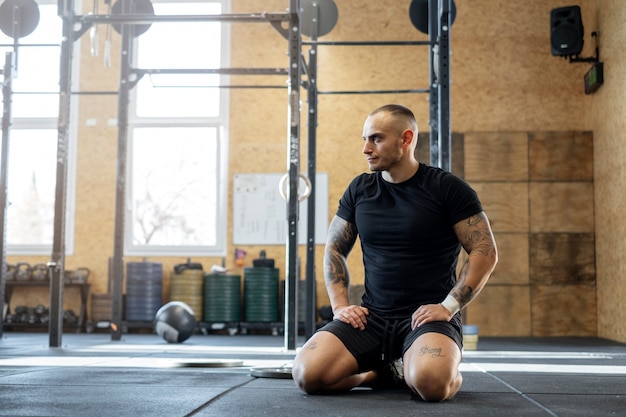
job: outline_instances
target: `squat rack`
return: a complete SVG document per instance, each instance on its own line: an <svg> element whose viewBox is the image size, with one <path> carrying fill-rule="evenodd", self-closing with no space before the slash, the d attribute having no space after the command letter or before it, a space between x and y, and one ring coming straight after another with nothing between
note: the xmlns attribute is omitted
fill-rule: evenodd
<svg viewBox="0 0 626 417"><path fill-rule="evenodd" d="M318 32L320 24L321 12L313 0L311 40L302 42L303 45L309 45L308 62L304 69L308 79L302 84L307 88L308 106L308 145L307 174L313 190L307 200L308 213L307 226L306 272L305 279L306 290L305 323L305 338L309 337L314 333L316 312L315 241L315 195L318 111L318 95L337 94L429 93L430 133L430 164L451 171L450 88L450 69L449 65L450 53L450 42L449 33L452 20L452 0L428 0L428 9L429 41L318 41ZM317 72L318 46L402 46L406 45L429 45L429 88L425 89L319 91L317 85Z"/></svg>
<svg viewBox="0 0 626 417"><path fill-rule="evenodd" d="M321 92L317 90L317 46L325 44L314 37L311 42L303 42L301 31L301 11L300 0L289 0L289 12L283 13L160 16L130 13L130 0L122 0L122 15L74 15L74 0L58 0L58 14L63 20L63 39L61 45L60 83L57 158L57 180L55 194L55 214L53 246L49 267L50 275L50 304L49 347L60 347L63 327L63 287L65 255L65 224L67 176L67 161L69 141L69 114L71 91L71 68L73 44L95 23L121 24L121 71L118 95L118 150L115 216L114 256L112 262L112 340L120 340L122 329L122 311L125 199L129 93L136 83L134 76L142 76L152 71L133 69L129 63L134 52L130 24L176 21L268 22L288 40L289 68L277 73L288 75L288 146L287 159L289 183L287 201L288 234L286 248L285 349L294 350L297 331L297 264L298 184L300 176L300 96L301 76L306 70L309 111L309 146L308 175L313 191L309 197L306 280L306 335L311 336L315 325L314 215L315 207L315 170L317 107L317 94L363 94L393 92L430 92L431 163L449 170L450 140L449 113L449 28L451 0L429 0L430 41L419 44L438 46L438 67L434 68L435 56L434 47L430 52L430 88L423 90L365 91ZM277 74L276 69L252 69L230 68L215 71L228 74ZM310 45L308 68L301 56L302 44ZM0 283L0 296L6 286L4 269ZM385 44L373 42L351 42L352 45ZM3 116L3 136L8 130ZM280 24L285 22L289 23L286 30ZM5 94L5 102L10 95L10 91ZM190 70L175 70L182 73Z"/></svg>
<svg viewBox="0 0 626 417"><path fill-rule="evenodd" d="M163 70L138 70L131 67L131 59L133 55L133 42L130 25L135 24L172 21L268 22L288 39L289 65L286 70L277 72L273 69L220 69L218 73L239 74L288 74L288 163L289 179L288 212L287 216L289 240L297 236L297 223L299 164L300 110L299 105L301 35L299 31L299 0L290 0L289 12L283 13L161 16L131 13L131 0L122 0L122 13L118 15L74 15L73 0L59 0L59 14L63 19L63 37L61 59L61 92L58 159L57 164L57 187L55 211L55 228L52 257L49 264L51 280L51 319L49 328L51 348L61 346L62 326L62 317L54 314L62 304L64 263L64 245L63 220L67 163L67 111L69 104L71 69L71 45L95 23L121 24L121 56L120 81L118 95L118 151L115 212L114 248L112 262L112 340L120 340L122 332L122 310L125 200L129 93L141 76L150 73L164 73ZM285 311L286 320L294 315L296 292L293 281L297 273L295 262L288 262ZM288 259L295 258L297 245L293 248L288 246ZM283 22L288 22L288 29L281 28ZM191 71L180 69L177 73L187 73ZM290 334L286 326L286 334Z"/></svg>

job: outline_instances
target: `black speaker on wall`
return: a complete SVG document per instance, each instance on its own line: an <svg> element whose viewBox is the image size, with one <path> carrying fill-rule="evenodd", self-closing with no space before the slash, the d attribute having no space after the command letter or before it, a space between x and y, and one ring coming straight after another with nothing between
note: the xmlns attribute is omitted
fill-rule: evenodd
<svg viewBox="0 0 626 417"><path fill-rule="evenodd" d="M552 55L557 56L567 56L578 55L582 51L584 34L580 6L568 6L551 10L550 18L551 24L551 43Z"/></svg>

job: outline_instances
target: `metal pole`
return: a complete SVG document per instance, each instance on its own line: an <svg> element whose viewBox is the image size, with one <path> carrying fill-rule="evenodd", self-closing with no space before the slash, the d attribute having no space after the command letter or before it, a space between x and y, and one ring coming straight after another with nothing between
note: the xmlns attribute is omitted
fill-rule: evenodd
<svg viewBox="0 0 626 417"><path fill-rule="evenodd" d="M306 287L305 308L305 338L309 339L315 331L316 325L316 285L315 262L315 222L316 200L316 132L318 119L317 104L317 44L312 44L309 50L307 95L308 99L308 177L311 184L311 193L307 202L307 243L305 283ZM315 11L313 26L312 41L317 41L317 36L320 10L318 3L312 3Z"/></svg>
<svg viewBox="0 0 626 417"><path fill-rule="evenodd" d="M63 18L63 36L61 46L60 71L60 82L57 155L56 185L55 200L55 212L53 246L50 262L48 264L50 279L50 296L49 347L61 347L63 327L63 304L64 282L65 250L66 200L67 192L67 181L69 137L70 109L71 67L74 38L73 26L71 20L65 17L73 14L73 1L69 0L64 2L59 2L58 14Z"/></svg>
<svg viewBox="0 0 626 417"><path fill-rule="evenodd" d="M285 283L284 334L284 342L286 350L294 350L296 346L297 326L297 273L298 239L297 233L298 225L298 187L300 171L300 95L301 59L301 54L300 9L299 0L290 0L288 41L289 67L288 94L288 133L289 137L287 154L288 158L289 192L287 206L287 212L288 232L286 250L286 263L287 267Z"/></svg>
<svg viewBox="0 0 626 417"><path fill-rule="evenodd" d="M450 22L451 0L440 0L439 45L439 71L438 82L439 112L438 116L440 153L440 167L447 171L451 171L451 135L450 112Z"/></svg>
<svg viewBox="0 0 626 417"><path fill-rule="evenodd" d="M124 236L127 169L128 115L131 69L132 50L133 40L131 36L132 25L121 25L121 57L120 80L118 100L118 133L115 212L114 239L114 247L112 263L112 311L111 340L116 341L121 340L123 327L122 318L122 308L124 273ZM129 13L131 9L129 0L123 0L123 13Z"/></svg>
<svg viewBox="0 0 626 417"><path fill-rule="evenodd" d="M429 40L431 44L429 56L430 82L429 98L430 114L430 118L429 122L430 130L429 140L430 146L430 165L435 166L439 166L439 129L438 125L439 121L439 98L438 91L440 87L438 83L437 73L438 71L437 64L438 48L437 42L439 21L438 14L438 0L429 0L429 17L428 21L429 25Z"/></svg>
<svg viewBox="0 0 626 417"><path fill-rule="evenodd" d="M8 170L10 135L10 129L12 121L11 117L12 93L12 81L15 69L15 54L10 52L5 54L5 63L3 71L4 78L2 83L3 105L2 130L2 140L0 158L0 218L2 222L2 227L0 245L1 263L0 268L0 337L2 337L3 331L3 325L6 291L6 275L7 270L6 253L6 232L8 201L7 197L8 181Z"/></svg>

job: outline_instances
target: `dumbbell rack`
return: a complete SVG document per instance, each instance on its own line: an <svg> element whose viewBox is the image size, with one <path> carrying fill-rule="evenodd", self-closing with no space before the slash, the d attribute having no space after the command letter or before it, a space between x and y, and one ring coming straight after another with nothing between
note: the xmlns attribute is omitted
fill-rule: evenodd
<svg viewBox="0 0 626 417"><path fill-rule="evenodd" d="M80 299L81 303L77 328L78 333L85 330L87 302L90 288L90 284L86 283L65 283L64 287L78 287L80 294ZM14 289L26 287L49 287L51 284L47 281L12 281L6 280L5 302L7 309L7 315L11 312L10 302L13 294ZM3 327L38 327L45 326L42 324L10 323L3 323Z"/></svg>

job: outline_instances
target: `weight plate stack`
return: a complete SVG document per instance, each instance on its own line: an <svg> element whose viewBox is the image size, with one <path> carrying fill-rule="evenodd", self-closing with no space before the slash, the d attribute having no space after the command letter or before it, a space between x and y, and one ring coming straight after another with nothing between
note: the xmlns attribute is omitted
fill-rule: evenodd
<svg viewBox="0 0 626 417"><path fill-rule="evenodd" d="M188 305L194 312L196 320L199 321L202 317L202 295L204 279L204 273L202 269L188 269L174 270L170 283L170 299L173 301L181 301Z"/></svg>
<svg viewBox="0 0 626 417"><path fill-rule="evenodd" d="M217 274L206 274L204 278L204 308L203 321L211 323L239 322L241 315L241 275Z"/></svg>
<svg viewBox="0 0 626 417"><path fill-rule="evenodd" d="M249 267L244 269L244 300L245 322L277 322L279 319L279 292L278 288L279 284L279 270L276 268L264 267Z"/></svg>
<svg viewBox="0 0 626 417"><path fill-rule="evenodd" d="M111 321L112 317L112 301L111 294L103 293L91 293L91 320L94 322Z"/></svg>
<svg viewBox="0 0 626 417"><path fill-rule="evenodd" d="M163 272L161 263L143 262L128 262L126 272L126 285L125 312L127 321L153 321L156 313L162 305L162 288Z"/></svg>

